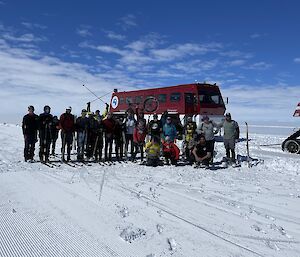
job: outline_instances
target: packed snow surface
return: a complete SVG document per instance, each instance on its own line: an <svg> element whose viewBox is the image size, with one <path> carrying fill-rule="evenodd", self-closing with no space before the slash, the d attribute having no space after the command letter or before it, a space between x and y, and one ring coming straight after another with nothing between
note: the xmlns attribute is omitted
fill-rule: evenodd
<svg viewBox="0 0 300 257"><path fill-rule="evenodd" d="M250 127L250 156L265 160L249 169L244 161L241 167L209 170L194 168L190 166L166 166L154 168L138 165L138 163L117 163L111 166L94 163L90 166L85 165L72 167L65 164L54 163L54 168L38 163L24 163L23 158L23 142L21 128L15 125L0 124L0 257L55 256L59 257L92 256L117 256L136 257L183 256L192 257L215 256L230 257L253 256L282 256L295 257L300 256L300 156L282 152L279 144L292 132L290 128L282 129L276 134L276 126L267 128L263 126L263 132L259 133L259 127ZM223 145L220 141L216 146L216 162L220 161L224 155ZM243 140L237 144L237 153L242 157L246 156L246 144ZM246 137L243 131L240 136Z"/></svg>

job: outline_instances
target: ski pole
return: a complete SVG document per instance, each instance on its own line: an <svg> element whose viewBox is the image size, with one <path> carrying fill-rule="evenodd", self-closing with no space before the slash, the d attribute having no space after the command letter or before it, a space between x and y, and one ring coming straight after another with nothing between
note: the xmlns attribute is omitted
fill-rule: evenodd
<svg viewBox="0 0 300 257"><path fill-rule="evenodd" d="M97 135L94 147L93 152L93 156L95 157L96 150L99 138L99 136Z"/></svg>
<svg viewBox="0 0 300 257"><path fill-rule="evenodd" d="M96 97L97 97L97 99L101 100L105 105L105 102L92 91L86 86L84 84L83 87L84 87L91 93Z"/></svg>
<svg viewBox="0 0 300 257"><path fill-rule="evenodd" d="M62 141L62 158L64 161L65 147L66 136L65 131L64 133L62 129L61 132L62 134L63 132Z"/></svg>

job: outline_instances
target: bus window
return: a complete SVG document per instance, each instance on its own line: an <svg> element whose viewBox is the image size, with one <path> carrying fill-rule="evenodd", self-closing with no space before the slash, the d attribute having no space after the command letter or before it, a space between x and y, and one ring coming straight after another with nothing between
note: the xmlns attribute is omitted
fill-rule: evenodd
<svg viewBox="0 0 300 257"><path fill-rule="evenodd" d="M181 93L172 93L170 96L170 101L173 102L179 102L181 98Z"/></svg>
<svg viewBox="0 0 300 257"><path fill-rule="evenodd" d="M120 104L124 104L124 98L122 97L120 97Z"/></svg>
<svg viewBox="0 0 300 257"><path fill-rule="evenodd" d="M133 103L132 98L133 97L126 97L126 104L132 104Z"/></svg>
<svg viewBox="0 0 300 257"><path fill-rule="evenodd" d="M224 104L221 95L217 92L199 91L199 102L205 104L211 104L222 105Z"/></svg>
<svg viewBox="0 0 300 257"><path fill-rule="evenodd" d="M161 104L162 103L166 102L167 98L167 95L165 94L159 94L158 96L158 100Z"/></svg>
<svg viewBox="0 0 300 257"><path fill-rule="evenodd" d="M135 97L135 103L138 104L142 103L142 96L139 96Z"/></svg>
<svg viewBox="0 0 300 257"><path fill-rule="evenodd" d="M188 104L194 104L194 95L191 93L186 93L185 96L185 102Z"/></svg>

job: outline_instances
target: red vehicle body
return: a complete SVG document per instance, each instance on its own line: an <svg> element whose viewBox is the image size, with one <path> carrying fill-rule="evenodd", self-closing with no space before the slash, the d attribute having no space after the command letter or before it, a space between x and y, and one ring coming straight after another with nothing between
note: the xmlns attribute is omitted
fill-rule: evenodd
<svg viewBox="0 0 300 257"><path fill-rule="evenodd" d="M297 106L293 116L296 117L300 117L300 101Z"/></svg>
<svg viewBox="0 0 300 257"><path fill-rule="evenodd" d="M219 87L215 84L213 85L205 83L194 83L192 84L186 84L175 86L138 90L134 91L120 92L115 91L112 95L110 107L110 111L116 114L121 114L126 112L130 108L134 109L137 107L144 110L144 114L154 114L152 113L163 114L166 110L170 113L175 113L181 115L198 115L219 116L224 115L226 109ZM144 103L150 98L157 100L158 104L156 110L152 112L144 108Z"/></svg>

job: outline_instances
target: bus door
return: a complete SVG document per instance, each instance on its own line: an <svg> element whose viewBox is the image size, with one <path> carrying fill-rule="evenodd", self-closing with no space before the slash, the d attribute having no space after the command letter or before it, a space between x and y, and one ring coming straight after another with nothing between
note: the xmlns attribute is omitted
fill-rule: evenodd
<svg viewBox="0 0 300 257"><path fill-rule="evenodd" d="M185 94L184 100L185 98L185 114L187 115L196 113L195 112L195 110L196 106L194 102L195 96L195 94L191 93L185 93L184 96Z"/></svg>

